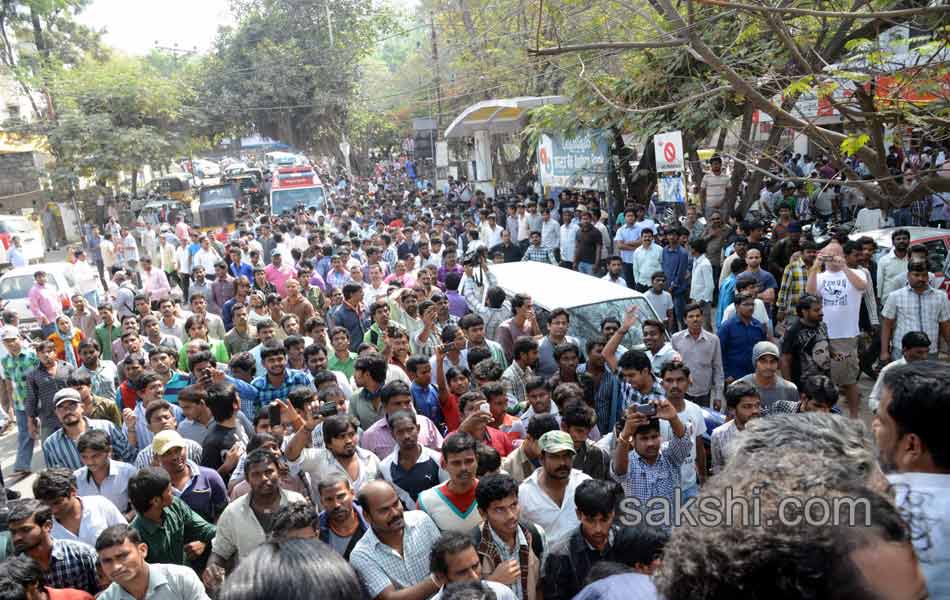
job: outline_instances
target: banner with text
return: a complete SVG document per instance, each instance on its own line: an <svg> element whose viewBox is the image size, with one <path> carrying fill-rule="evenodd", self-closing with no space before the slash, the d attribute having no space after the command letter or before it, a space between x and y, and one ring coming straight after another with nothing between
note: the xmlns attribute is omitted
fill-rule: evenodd
<svg viewBox="0 0 950 600"><path fill-rule="evenodd" d="M606 137L600 131L586 130L573 137L565 139L563 136L542 134L538 149L538 160L540 180L541 184L546 187L575 188L607 191L607 169L609 158L609 148Z"/></svg>

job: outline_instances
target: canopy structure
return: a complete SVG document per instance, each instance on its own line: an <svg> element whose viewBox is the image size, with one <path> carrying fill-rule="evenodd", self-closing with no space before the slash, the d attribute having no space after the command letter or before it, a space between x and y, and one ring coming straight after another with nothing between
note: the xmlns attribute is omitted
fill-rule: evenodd
<svg viewBox="0 0 950 600"><path fill-rule="evenodd" d="M537 107L549 104L564 104L568 102L568 98L561 96L547 96L539 97L530 96L513 98L487 100L472 105L464 110L447 128L444 135L445 139L470 137L481 131L490 134L499 134L516 133L524 127L528 111Z"/></svg>
<svg viewBox="0 0 950 600"><path fill-rule="evenodd" d="M470 164L470 174L476 188L492 196L494 189L491 144L490 136L496 134L508 134L520 132L526 124L528 111L541 106L551 104L567 104L568 98L561 96L528 96L512 98L487 100L469 106L449 125L444 134L445 139L474 138L474 164Z"/></svg>

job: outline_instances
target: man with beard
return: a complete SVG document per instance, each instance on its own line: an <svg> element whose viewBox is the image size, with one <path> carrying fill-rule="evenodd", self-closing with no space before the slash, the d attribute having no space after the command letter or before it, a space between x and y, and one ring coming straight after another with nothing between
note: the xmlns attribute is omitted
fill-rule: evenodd
<svg viewBox="0 0 950 600"><path fill-rule="evenodd" d="M48 469L38 475L32 486L34 497L50 508L53 516L53 525L51 534L54 539L65 539L82 542L93 546L97 536L109 526L127 522L124 516L110 500L101 495L93 495L80 498L78 494L76 477L70 471L63 469Z"/></svg>
<svg viewBox="0 0 950 600"><path fill-rule="evenodd" d="M180 565L164 564L150 564L145 560L150 551L149 545L143 543L137 531L127 525L116 525L104 531L97 541L96 546L103 572L112 583L98 598L105 600L123 600L127 598L158 598L166 595L181 600L208 600L202 582L192 569Z"/></svg>
<svg viewBox="0 0 950 600"><path fill-rule="evenodd" d="M54 588L71 588L86 591L95 595L99 590L96 568L97 558L96 552L89 546L81 542L62 539L54 540L51 535L53 523L51 510L39 501L34 499L24 499L11 505L8 518L8 528L15 553L28 556L36 561L43 572L48 586Z"/></svg>
<svg viewBox="0 0 950 600"><path fill-rule="evenodd" d="M950 416L950 369L945 363L923 361L898 367L885 374L878 408L872 425L879 450L880 463L897 493L897 504L913 512L915 517L922 518L929 535L915 540L930 597L943 598L950 594L950 552L946 543L950 536L950 508L947 491L950 486L950 446L942 426Z"/></svg>
<svg viewBox="0 0 950 600"><path fill-rule="evenodd" d="M686 392L692 382L691 369L680 360L667 362L662 369L660 378L668 401L673 405L681 421L688 426L688 434L692 441L690 451L683 463L680 472L680 486L685 500L698 495L700 485L705 484L707 469L706 452L703 438L706 432L706 427L704 414L700 406L686 398ZM663 443L673 443L674 435L668 421L660 420L661 436Z"/></svg>
<svg viewBox="0 0 950 600"><path fill-rule="evenodd" d="M188 448L187 441L177 431L167 430L156 434L152 444L153 454L157 459L159 465L168 473L174 494L209 523L214 523L228 502L227 488L220 475L215 470L200 466L188 458Z"/></svg>
<svg viewBox="0 0 950 600"><path fill-rule="evenodd" d="M208 544L216 535L216 527L206 521L178 498L174 497L168 474L162 469L151 467L140 470L129 482L129 495L133 506L138 513L129 526L137 531L149 548L149 556L157 563L196 566L203 564L202 557Z"/></svg>
<svg viewBox="0 0 950 600"><path fill-rule="evenodd" d="M39 363L34 370L26 374L26 388L25 409L28 425L32 427L31 434L44 441L61 426L56 417L53 398L61 390L67 387L68 376L75 370L70 364L57 359L55 345L48 339L37 344L36 353Z"/></svg>
<svg viewBox="0 0 950 600"><path fill-rule="evenodd" d="M296 410L279 400L275 400L281 407L282 421L290 423L295 432L285 450L285 455L290 464L293 473L303 472L310 476L312 498L319 498L319 491L315 486L330 473L338 472L348 477L353 489L358 493L364 484L377 478L378 474L379 459L371 452L357 445L358 435L358 423L354 417L338 414L324 420L322 426L325 448L310 448L313 432L318 424L312 410L305 409L301 411Z"/></svg>
<svg viewBox="0 0 950 600"><path fill-rule="evenodd" d="M44 461L48 468L60 467L75 470L82 466L78 448L78 441L82 434L91 429L106 431L110 439L113 458L125 462L131 462L135 456L135 447L130 445L124 433L109 421L85 418L80 393L72 388L65 388L56 393L53 399L55 414L63 427L55 431L43 443Z"/></svg>
<svg viewBox="0 0 950 600"><path fill-rule="evenodd" d="M400 411L413 411L413 400L409 386L400 381L393 381L382 386L378 391L379 400L383 418L379 419L366 430L361 439L360 445L381 459L388 456L396 446L391 426L386 418ZM424 415L419 414L416 419L420 429L420 443L434 450L438 450L441 446L443 441L441 433L435 423Z"/></svg>
<svg viewBox="0 0 950 600"><path fill-rule="evenodd" d="M687 429L687 425L679 417L679 413L670 401L663 398L650 403L653 415L649 416L636 404L626 409L624 428L617 437L612 464L613 474L623 487L625 496L639 499L643 505L653 498L663 498L671 505L674 501L674 494L680 493L681 471L693 448L694 443ZM670 429L670 443L663 445L660 420L667 421Z"/></svg>
<svg viewBox="0 0 950 600"><path fill-rule="evenodd" d="M244 304L235 304L232 308L230 314L232 321L232 327L227 333L224 338L225 347L231 356L248 351L258 344L257 333L256 328L249 323L248 316L248 306Z"/></svg>
<svg viewBox="0 0 950 600"><path fill-rule="evenodd" d="M801 226L798 222L793 222L788 225L787 235L778 241L772 248L768 257L768 271L778 280L783 279L783 275L786 268L791 262L791 257L803 250L801 239Z"/></svg>
<svg viewBox="0 0 950 600"><path fill-rule="evenodd" d="M460 319L459 326L463 333L467 341L467 350L478 347L486 347L491 353L492 358L502 369L506 369L508 365L503 348L500 344L494 341L487 339L485 333L485 322L483 318L476 314L467 314Z"/></svg>
<svg viewBox="0 0 950 600"><path fill-rule="evenodd" d="M325 509L318 515L319 539L343 556L344 560L348 560L353 549L369 527L363 516L363 511L354 501L354 493L346 476L338 473L331 473L318 484L320 504Z"/></svg>
<svg viewBox="0 0 950 600"><path fill-rule="evenodd" d="M440 486L432 487L421 492L418 498L418 508L430 516L440 530L467 533L480 524L482 520L481 515L476 509L475 490L478 481L476 477L477 461L476 450L477 440L466 432L458 432L447 437L442 447L442 457L450 479Z"/></svg>
<svg viewBox="0 0 950 600"><path fill-rule="evenodd" d="M327 349L320 342L316 342L304 348L304 357L308 372L314 379L315 385L318 372L330 372L334 377L338 386L342 391L347 399L352 396L353 392L348 379L346 375L340 371L328 370L329 360Z"/></svg>
<svg viewBox="0 0 950 600"><path fill-rule="evenodd" d="M950 340L950 302L943 291L932 288L929 284L929 275L926 263L921 261L912 261L907 267L906 279L907 285L894 291L888 296L881 313L882 319L880 359L882 363L888 363L893 358L901 358L899 343L908 332L917 331L925 333L931 341L929 355L930 359L936 359L939 351L939 339Z"/></svg>
<svg viewBox="0 0 950 600"><path fill-rule="evenodd" d="M573 467L575 452L573 440L568 433L561 431L548 431L537 441L541 452L541 465L520 485L518 496L524 518L544 529L547 543L552 546L567 538L580 524L575 505L575 493L580 484L591 478Z"/></svg>
<svg viewBox="0 0 950 600"><path fill-rule="evenodd" d="M571 600L582 588L592 567L598 562L617 559L613 554L614 539L620 528L614 525L614 517L620 491L615 482L608 480L588 480L580 484L575 493L575 502L580 525L572 531L569 537L552 546L545 560L542 574L543 596L546 600Z"/></svg>
<svg viewBox="0 0 950 600"><path fill-rule="evenodd" d="M420 511L405 511L396 492L388 482L375 481L366 485L359 493L358 500L371 527L355 546L350 557L351 565L357 573L369 598L376 600L425 600L435 594L440 586L431 576L429 557L433 546L441 534L429 516Z"/></svg>
<svg viewBox="0 0 950 600"><path fill-rule="evenodd" d="M453 597L451 590L457 589L458 585L475 584L480 585L482 590L496 600L517 600L510 587L495 581L482 579L480 559L472 539L467 535L460 532L444 532L432 547L430 561L431 576L442 588L431 600Z"/></svg>
<svg viewBox="0 0 950 600"><path fill-rule="evenodd" d="M782 340L781 373L786 380L797 384L809 376L818 375L830 376L831 357L828 338L827 327L823 321L823 309L821 300L815 296L805 293L798 300L796 310L798 318L788 329Z"/></svg>
<svg viewBox="0 0 950 600"><path fill-rule="evenodd" d="M405 506L417 506L419 493L431 488L437 482L444 483L450 476L441 468L442 456L438 451L430 449L419 442L419 426L416 419L416 414L408 410L400 410L387 418L398 447L380 462L379 471L382 478L393 484Z"/></svg>
<svg viewBox="0 0 950 600"><path fill-rule="evenodd" d="M225 566L235 558L237 563L266 541L272 527L274 514L283 506L293 502L305 502L304 497L295 492L284 490L279 486L279 458L273 453L261 447L247 455L245 462L245 477L251 488L250 493L240 497L225 508L218 521L216 534L212 542L212 553L205 575L205 582L212 588L223 577Z"/></svg>
<svg viewBox="0 0 950 600"><path fill-rule="evenodd" d="M778 375L780 357L778 347L771 342L763 341L756 344L753 349L753 355L754 372L741 378L737 381L746 382L756 388L761 400L761 409L763 414L769 414L771 408L776 402L783 401L797 402L799 397L797 386Z"/></svg>
<svg viewBox="0 0 950 600"><path fill-rule="evenodd" d="M909 232L905 229L897 229L891 233L892 250L880 259L877 266L877 296L879 301L886 304L887 298L893 291L903 288L907 282L906 275L908 269L910 238Z"/></svg>
<svg viewBox="0 0 950 600"><path fill-rule="evenodd" d="M711 467L713 475L719 473L725 466L727 461L731 458L736 437L743 431L749 421L761 415L761 400L757 391L752 385L745 382L735 382L727 387L725 394L727 407L734 417L722 425L713 430L711 437Z"/></svg>
<svg viewBox="0 0 950 600"><path fill-rule="evenodd" d="M781 277L781 282L776 303L776 324L785 321L787 317L797 305L799 298L806 293L808 274L814 264L817 254L817 247L814 242L807 240L801 243L801 252L798 258L792 261L785 267ZM788 325L795 319L789 319Z"/></svg>

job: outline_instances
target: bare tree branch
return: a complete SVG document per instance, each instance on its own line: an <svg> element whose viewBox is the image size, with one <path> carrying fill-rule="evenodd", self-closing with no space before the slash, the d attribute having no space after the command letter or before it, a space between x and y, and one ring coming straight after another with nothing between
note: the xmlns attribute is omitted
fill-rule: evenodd
<svg viewBox="0 0 950 600"><path fill-rule="evenodd" d="M574 52L590 50L618 50L641 49L664 48L676 47L686 45L686 41L681 39L676 40L645 42L610 42L561 46L553 48L535 49L527 49L527 53L537 56L551 56Z"/></svg>
<svg viewBox="0 0 950 600"><path fill-rule="evenodd" d="M825 11L788 7L775 7L735 3L724 0L697 0L701 3L735 9L744 10L752 12L787 14L801 16L807 16L854 19L885 19L909 17L930 14L950 13L950 5L931 6L887 11L850 12L840 11Z"/></svg>

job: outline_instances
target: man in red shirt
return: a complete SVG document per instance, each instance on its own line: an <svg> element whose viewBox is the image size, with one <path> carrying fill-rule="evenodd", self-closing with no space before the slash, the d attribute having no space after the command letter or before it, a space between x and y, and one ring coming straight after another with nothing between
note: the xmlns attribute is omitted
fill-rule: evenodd
<svg viewBox="0 0 950 600"><path fill-rule="evenodd" d="M513 445L508 435L490 425L494 420L486 396L480 391L464 393L459 399L459 406L462 417L462 421L458 431L468 433L476 440L493 447L503 458L513 451Z"/></svg>

